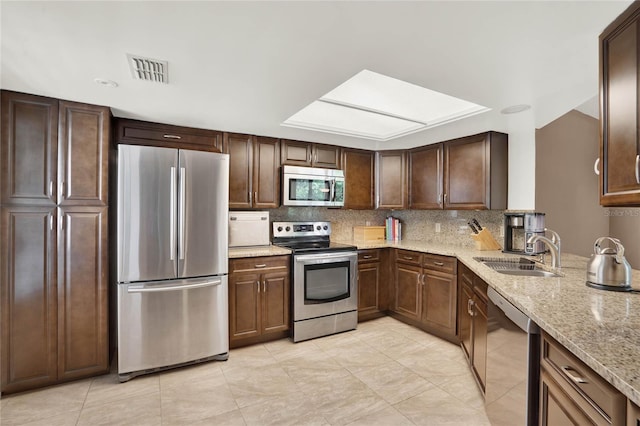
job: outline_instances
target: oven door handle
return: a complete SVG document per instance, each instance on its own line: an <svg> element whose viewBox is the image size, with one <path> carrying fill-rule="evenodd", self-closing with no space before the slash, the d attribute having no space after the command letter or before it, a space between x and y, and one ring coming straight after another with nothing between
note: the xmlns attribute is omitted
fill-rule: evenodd
<svg viewBox="0 0 640 426"><path fill-rule="evenodd" d="M357 258L357 251L350 252L342 251L343 252L329 253L319 253L303 255L294 255L295 262L306 262L320 260L331 259L342 258L346 260L351 260L351 258Z"/></svg>

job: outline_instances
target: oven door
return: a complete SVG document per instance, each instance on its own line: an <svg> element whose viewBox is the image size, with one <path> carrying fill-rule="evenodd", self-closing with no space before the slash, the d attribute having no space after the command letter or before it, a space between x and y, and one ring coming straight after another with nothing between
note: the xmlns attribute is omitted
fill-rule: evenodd
<svg viewBox="0 0 640 426"><path fill-rule="evenodd" d="M302 320L351 311L357 310L357 252L324 252L319 253L300 255L294 255L294 266L293 277L294 287L293 291L294 301L294 321Z"/></svg>

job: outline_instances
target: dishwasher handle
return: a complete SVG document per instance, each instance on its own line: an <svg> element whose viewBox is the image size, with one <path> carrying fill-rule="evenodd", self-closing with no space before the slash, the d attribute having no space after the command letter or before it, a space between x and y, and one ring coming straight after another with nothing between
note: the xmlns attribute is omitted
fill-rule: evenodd
<svg viewBox="0 0 640 426"><path fill-rule="evenodd" d="M539 334L541 329L527 316L503 297L490 286L486 292L491 304L502 311L506 316L508 318L522 330L530 334Z"/></svg>

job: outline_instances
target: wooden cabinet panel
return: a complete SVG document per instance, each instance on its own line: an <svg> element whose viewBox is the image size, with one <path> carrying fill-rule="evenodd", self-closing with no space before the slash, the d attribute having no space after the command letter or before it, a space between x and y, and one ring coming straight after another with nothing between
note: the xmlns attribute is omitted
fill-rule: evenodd
<svg viewBox="0 0 640 426"><path fill-rule="evenodd" d="M408 152L409 176L409 209L442 209L443 187L443 144L440 143L411 150Z"/></svg>
<svg viewBox="0 0 640 426"><path fill-rule="evenodd" d="M60 141L59 145L60 163L58 182L59 187L58 198L58 203L62 205L107 205L108 189L108 158L110 138L110 108L64 101L59 102L59 117Z"/></svg>
<svg viewBox="0 0 640 426"><path fill-rule="evenodd" d="M507 135L495 132L488 132L451 141L444 142L444 209L506 209L507 205L508 156Z"/></svg>
<svg viewBox="0 0 640 426"><path fill-rule="evenodd" d="M1 200L2 204L23 204L56 205L57 184L58 100L8 91L1 91L1 109L2 117L0 153L1 159L0 184Z"/></svg>
<svg viewBox="0 0 640 426"><path fill-rule="evenodd" d="M283 272L269 273L263 275L263 313L262 315L263 319L262 332L265 333L280 331L285 331L289 329L289 300L290 280L288 271Z"/></svg>
<svg viewBox="0 0 640 426"><path fill-rule="evenodd" d="M280 174L279 170L280 158L280 142L278 139L263 137L255 137L253 157L253 183L252 188L254 193L253 200L253 208L277 208L280 204Z"/></svg>
<svg viewBox="0 0 640 426"><path fill-rule="evenodd" d="M224 133L224 152L229 154L230 163L229 172L229 208L252 208L252 202L253 160L253 153L252 136Z"/></svg>
<svg viewBox="0 0 640 426"><path fill-rule="evenodd" d="M284 165L302 166L311 167L312 165L312 144L305 142L287 140L283 139L281 142L281 164Z"/></svg>
<svg viewBox="0 0 640 426"><path fill-rule="evenodd" d="M594 425L594 424L560 387L555 380L551 377L543 370L541 373L540 414L540 425L544 426L575 425L573 426Z"/></svg>
<svg viewBox="0 0 640 426"><path fill-rule="evenodd" d="M640 137L638 128L640 110L638 104L639 94L638 77L640 70L638 65L640 44L638 31L640 24L640 4L634 3L600 35L600 88L602 104L601 135L601 155L602 165L600 177L600 204L607 206L640 205Z"/></svg>
<svg viewBox="0 0 640 426"><path fill-rule="evenodd" d="M627 417L626 426L640 426L640 408L630 400L627 400L627 407L626 414L627 412Z"/></svg>
<svg viewBox="0 0 640 426"><path fill-rule="evenodd" d="M257 273L239 273L230 275L229 284L230 326L230 340L233 341L239 339L257 336L260 334L261 325L260 320L260 298L259 294L260 280L260 275Z"/></svg>
<svg viewBox="0 0 640 426"><path fill-rule="evenodd" d="M421 280L422 270L420 266L416 266L397 262L396 267L394 305L394 310L398 313L405 316L410 319L419 320L421 312L420 307L420 302L421 298L420 293L422 289L421 284Z"/></svg>
<svg viewBox="0 0 640 426"><path fill-rule="evenodd" d="M476 377L484 393L486 383L486 370L488 321L487 314L487 302L475 294L473 308L473 325L472 364Z"/></svg>
<svg viewBox="0 0 640 426"><path fill-rule="evenodd" d="M367 313L378 311L379 301L380 269L380 262L370 262L372 263L358 264L358 313L363 315Z"/></svg>
<svg viewBox="0 0 640 426"><path fill-rule="evenodd" d="M57 377L56 334L57 305L55 269L56 232L55 209L32 207L3 207L1 211L1 243L0 270L2 274L0 281L2 336L1 364L2 368L2 392L15 392L54 383Z"/></svg>
<svg viewBox="0 0 640 426"><path fill-rule="evenodd" d="M353 209L374 209L375 169L375 154L371 151L348 149L343 149L342 154L342 162L345 178L345 197L344 208Z"/></svg>
<svg viewBox="0 0 640 426"><path fill-rule="evenodd" d="M469 361L471 360L472 330L472 317L471 304L473 300L472 282L467 280L466 275L460 274L458 276L459 290L460 293L458 309L458 329L460 344L464 354Z"/></svg>
<svg viewBox="0 0 640 426"><path fill-rule="evenodd" d="M222 132L210 130L177 126L136 120L124 119L118 119L116 122L116 137L117 143L153 146L172 148L197 150L213 152L222 152L223 142L223 136Z"/></svg>
<svg viewBox="0 0 640 426"><path fill-rule="evenodd" d="M58 270L58 306L60 306L58 318L58 379L68 379L109 372L108 356L107 303L108 292L107 207L68 207L62 209L59 215Z"/></svg>
<svg viewBox="0 0 640 426"><path fill-rule="evenodd" d="M312 149L312 163L313 167L336 169L340 169L340 148L336 146L328 145L317 144L313 144Z"/></svg>
<svg viewBox="0 0 640 426"><path fill-rule="evenodd" d="M407 176L406 155L406 151L381 151L376 154L376 196L377 200L376 207L380 209L402 209L406 208L408 204L407 197Z"/></svg>
<svg viewBox="0 0 640 426"><path fill-rule="evenodd" d="M423 315L422 320L426 326L452 336L456 336L457 288L455 277L452 275L439 273L426 270L424 274L423 297Z"/></svg>

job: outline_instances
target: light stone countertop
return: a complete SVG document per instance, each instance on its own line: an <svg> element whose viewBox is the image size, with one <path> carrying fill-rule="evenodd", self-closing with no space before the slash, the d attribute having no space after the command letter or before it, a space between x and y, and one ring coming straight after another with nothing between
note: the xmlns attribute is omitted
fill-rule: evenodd
<svg viewBox="0 0 640 426"><path fill-rule="evenodd" d="M268 246L240 247L230 247L228 251L229 257L230 259L235 258L256 257L267 256L287 255L291 254L291 250L277 246L270 245Z"/></svg>
<svg viewBox="0 0 640 426"><path fill-rule="evenodd" d="M562 253L562 277L549 278L512 276L499 273L472 258L477 256L498 257L515 256L496 251L480 251L473 249L416 241L384 242L369 242L341 241L356 245L361 249L393 247L456 257L487 283L528 316L549 334L635 403L640 405L640 293L626 293L593 289L585 285L588 258L566 253ZM632 287L640 292L640 271L633 270Z"/></svg>

